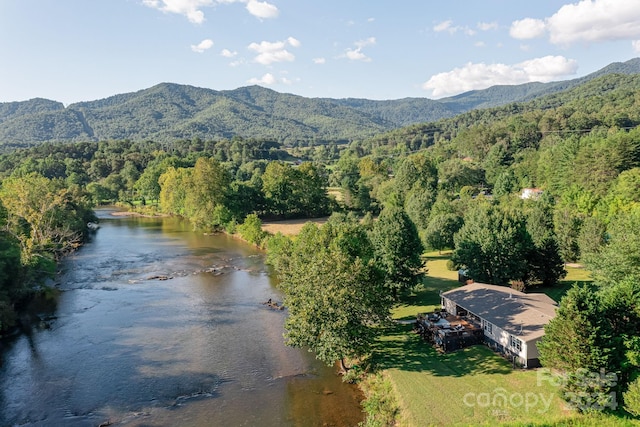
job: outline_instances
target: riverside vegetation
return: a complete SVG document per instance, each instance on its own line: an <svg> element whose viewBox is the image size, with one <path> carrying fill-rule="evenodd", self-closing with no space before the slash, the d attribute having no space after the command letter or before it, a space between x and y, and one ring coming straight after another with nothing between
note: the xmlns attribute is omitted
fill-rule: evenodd
<svg viewBox="0 0 640 427"><path fill-rule="evenodd" d="M3 329L15 322L15 310L28 294L35 291L58 257L82 242L92 205L118 202L147 213L155 212L183 216L199 229L239 233L245 240L265 248L281 280L288 310L286 343L311 348L326 363L340 362L349 379L377 371L383 374L367 381L374 391L363 405L371 414L367 425L423 424L426 419L405 414L412 409L403 390L428 398L419 380L437 387L465 387L414 375L418 371L469 380L472 388L477 375L491 375L496 387L513 380L516 389L528 386L532 373L507 374L506 366L485 350L473 349L442 360L423 346L418 350L407 332L387 320L419 300L421 294L433 305L438 289L453 285L432 275L446 261L427 259L425 277L423 250L450 251L449 269L465 268L479 281L527 289L540 288L556 295L567 288L565 263L582 262L593 275L573 285L561 299L557 318L549 324L541 351L544 365L568 376L557 396L585 393L596 397L568 415L559 411L542 420L521 412L473 414L473 423L521 423L587 422L591 419L630 423L639 415L640 323L640 236L627 231L640 228L640 79L639 75L607 75L558 93L526 102L470 112L448 119L415 125L357 140L285 145L275 139L234 137L215 140L189 139L156 142L152 140L114 140L95 142L47 143L5 153L0 158L2 217L2 269L0 303ZM297 236L266 235L260 227L262 219L324 217L334 213L324 226L305 225ZM574 374L578 369L616 373L616 384L580 381ZM538 199L521 199L521 189L534 186L544 191ZM394 418L395 407L385 396L399 393L399 417ZM613 392L617 396L618 408L604 405ZM480 362L477 372L467 367ZM444 423L435 417L425 423Z"/></svg>

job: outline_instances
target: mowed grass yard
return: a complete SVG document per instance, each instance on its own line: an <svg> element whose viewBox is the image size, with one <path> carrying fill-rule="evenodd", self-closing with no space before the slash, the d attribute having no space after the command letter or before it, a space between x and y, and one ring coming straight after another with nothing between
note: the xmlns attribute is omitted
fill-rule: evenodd
<svg viewBox="0 0 640 427"><path fill-rule="evenodd" d="M475 346L447 354L440 354L411 330L413 325L400 323L387 331L377 344L374 354L374 361L392 383L401 410L399 426L512 425L639 425L613 416L585 417L570 410L558 396L558 390L546 375L544 370L528 370L512 369L511 364L484 346ZM457 281L457 273L445 269L449 254L440 255L433 253L427 256L428 275L423 288L412 295L396 308L393 314L395 319L402 320L415 319L417 313L429 312L440 308L439 292L448 290L461 285ZM562 296L574 281L589 281L588 272L578 268L568 268L569 274L559 287L543 291Z"/></svg>

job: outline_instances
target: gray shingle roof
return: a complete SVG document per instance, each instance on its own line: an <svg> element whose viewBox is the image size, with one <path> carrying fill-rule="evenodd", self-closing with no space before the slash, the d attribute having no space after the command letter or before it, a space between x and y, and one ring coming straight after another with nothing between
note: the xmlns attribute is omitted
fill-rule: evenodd
<svg viewBox="0 0 640 427"><path fill-rule="evenodd" d="M557 303L545 294L537 293L526 294L507 287L477 283L472 283L443 293L442 296L454 302L459 306L476 315L488 321L511 334L517 336L524 341L531 341L544 335L544 326L556 315Z"/></svg>

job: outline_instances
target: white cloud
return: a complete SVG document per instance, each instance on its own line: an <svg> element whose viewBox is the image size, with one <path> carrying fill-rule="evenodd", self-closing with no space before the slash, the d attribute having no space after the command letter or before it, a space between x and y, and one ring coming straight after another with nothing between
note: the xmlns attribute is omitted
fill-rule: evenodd
<svg viewBox="0 0 640 427"><path fill-rule="evenodd" d="M359 61L370 62L372 58L370 58L363 53L362 53L360 48L352 49L348 48L350 49L346 49L344 56L349 59L355 61Z"/></svg>
<svg viewBox="0 0 640 427"><path fill-rule="evenodd" d="M486 23L484 22L479 22L476 27L482 31L485 31L494 30L498 29L498 25L497 22Z"/></svg>
<svg viewBox="0 0 640 427"><path fill-rule="evenodd" d="M265 1L253 0L141 0L144 5L161 11L165 13L173 13L185 16L191 23L202 24L205 20L205 16L202 9L206 7L212 7L221 4L246 3L246 8L249 13L259 18L274 18L279 15L279 11L277 7Z"/></svg>
<svg viewBox="0 0 640 427"><path fill-rule="evenodd" d="M326 63L326 59L322 57L318 57L320 58L313 58L313 62L316 64L324 64Z"/></svg>
<svg viewBox="0 0 640 427"><path fill-rule="evenodd" d="M287 40L288 43L293 47L299 47L301 44L302 43L298 40L292 37L288 37Z"/></svg>
<svg viewBox="0 0 640 427"><path fill-rule="evenodd" d="M525 18L526 19L518 20L514 21L511 26L509 31L511 36L516 39L531 39L541 37L545 35L546 27L545 22L539 19Z"/></svg>
<svg viewBox="0 0 640 427"><path fill-rule="evenodd" d="M212 6L215 2L212 0L143 0L143 4L149 7L157 9L165 13L173 13L186 16L190 22L199 24L205 21L204 14L201 9L203 7Z"/></svg>
<svg viewBox="0 0 640 427"><path fill-rule="evenodd" d="M441 22L433 27L433 31L437 32L450 31L451 31L451 28L455 28L456 27L452 27L453 21L451 20Z"/></svg>
<svg viewBox="0 0 640 427"><path fill-rule="evenodd" d="M632 45L633 49L636 53L640 53L640 40L634 40L633 42L632 40Z"/></svg>
<svg viewBox="0 0 640 427"><path fill-rule="evenodd" d="M254 61L264 65L269 65L276 62L291 62L296 58L292 53L284 48L288 45L295 47L300 46L300 42L296 39L290 36L287 40L275 42L262 41L261 43L252 43L247 47L259 54L254 58Z"/></svg>
<svg viewBox="0 0 640 427"><path fill-rule="evenodd" d="M247 81L250 84L257 84L270 85L274 84L278 81L277 80L273 74L269 73L264 74L261 78L253 78Z"/></svg>
<svg viewBox="0 0 640 427"><path fill-rule="evenodd" d="M262 2L257 0L249 0L246 7L249 12L253 15L259 18L274 18L279 15L279 11L276 6L266 2Z"/></svg>
<svg viewBox="0 0 640 427"><path fill-rule="evenodd" d="M528 77L528 81L535 81L548 82L563 76L571 75L576 73L578 66L577 61L566 58L562 56L545 56L545 57L528 60L516 65L515 67L520 68L525 72Z"/></svg>
<svg viewBox="0 0 640 427"><path fill-rule="evenodd" d="M568 46L577 42L584 42L591 43L625 39L634 40L640 38L640 0L581 0L580 1L562 6L555 14L542 20L530 18L514 21L511 26L510 35L517 39L528 39L542 36L547 33L549 34L549 41L554 44Z"/></svg>
<svg viewBox="0 0 640 427"><path fill-rule="evenodd" d="M220 53L221 56L228 58L232 58L236 56L237 56L238 52L234 51L231 51L227 49L223 49Z"/></svg>
<svg viewBox="0 0 640 427"><path fill-rule="evenodd" d="M357 47L355 48L350 48L346 49L344 54L340 57L343 57L353 61L357 61L370 62L372 59L362 52L362 49L368 46L375 45L376 41L375 37L370 37L363 40L357 41L353 44Z"/></svg>
<svg viewBox="0 0 640 427"><path fill-rule="evenodd" d="M451 34L455 34L456 32L460 31L467 35L472 36L476 34L476 31L468 27L464 26L454 26L452 20L448 20L442 22L438 24L433 27L433 31L438 32L442 32L446 31Z"/></svg>
<svg viewBox="0 0 640 427"><path fill-rule="evenodd" d="M211 39L206 39L201 41L198 45L191 45L191 48L194 52L201 53L213 47L214 43Z"/></svg>
<svg viewBox="0 0 640 427"><path fill-rule="evenodd" d="M366 46L375 45L376 41L375 37L369 37L369 38L355 42L356 47L360 49L366 47Z"/></svg>
<svg viewBox="0 0 640 427"><path fill-rule="evenodd" d="M554 15L547 19L547 28L550 34L550 41L555 44L566 45L576 42L595 42L626 39L637 39L640 35L640 2L636 0L583 0L577 3L563 6Z"/></svg>
<svg viewBox="0 0 640 427"><path fill-rule="evenodd" d="M474 46L476 47L483 48L481 47L486 47L486 46L485 42L482 41L478 41L474 43Z"/></svg>
<svg viewBox="0 0 640 427"><path fill-rule="evenodd" d="M547 56L526 61L513 65L500 64L468 63L463 67L435 75L422 85L422 89L429 90L435 98L473 90L484 89L496 85L511 85L537 81L546 82L576 73L577 68L577 61L558 56Z"/></svg>

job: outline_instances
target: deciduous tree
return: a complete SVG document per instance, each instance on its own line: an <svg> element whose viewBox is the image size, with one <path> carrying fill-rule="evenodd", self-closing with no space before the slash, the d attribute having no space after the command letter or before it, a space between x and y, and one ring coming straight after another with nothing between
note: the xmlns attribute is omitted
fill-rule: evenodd
<svg viewBox="0 0 640 427"><path fill-rule="evenodd" d="M377 332L376 327L388 316L391 300L384 285L383 277L372 258L373 251L365 231L358 223L346 222L336 224L329 222L321 228L311 223L306 224L291 245L279 245L280 252L275 263L280 280L279 286L285 294L284 303L290 312L285 323L287 345L298 347L306 347L315 352L317 358L330 365L339 360L345 370L345 359L359 357L367 354Z"/></svg>
<svg viewBox="0 0 640 427"><path fill-rule="evenodd" d="M464 224L458 233L454 236L455 248L452 259L456 264L465 266L474 280L491 284L506 285L512 280L525 280L530 267L526 261L533 248L533 243L526 229L526 223L523 214L517 210L498 207L486 202L472 204L464 219Z"/></svg>
<svg viewBox="0 0 640 427"><path fill-rule="evenodd" d="M400 292L410 289L421 281L423 264L421 257L424 249L415 225L401 207L389 205L383 209L374 225L371 236L376 255L376 259L381 268L385 273L387 286L396 298Z"/></svg>

